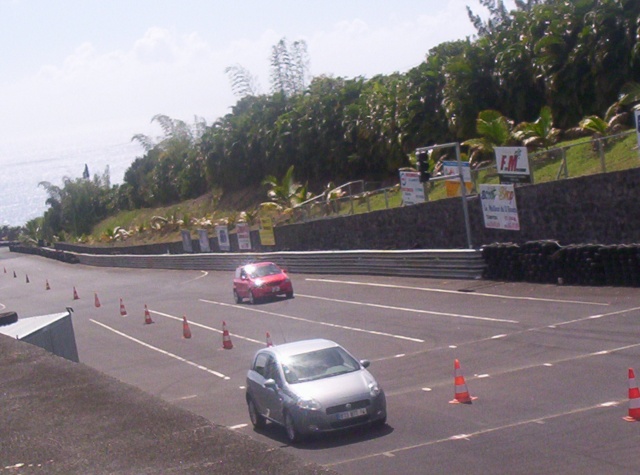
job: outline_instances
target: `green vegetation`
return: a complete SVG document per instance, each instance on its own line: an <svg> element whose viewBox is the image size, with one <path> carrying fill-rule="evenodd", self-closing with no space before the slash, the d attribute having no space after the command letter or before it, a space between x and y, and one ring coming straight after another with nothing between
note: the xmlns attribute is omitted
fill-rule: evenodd
<svg viewBox="0 0 640 475"><path fill-rule="evenodd" d="M599 171L600 155L588 145L566 149L567 171L562 166L562 157L545 151L583 136L602 137L633 126L632 111L640 102L640 3L636 0L517 0L515 10L508 11L501 0L478 0L488 14L486 21L469 9L469 17L478 32L474 38L444 43L429 50L423 63L407 72L369 78L309 77L305 42L288 43L283 39L273 47L271 59L271 94L259 94L250 72L238 65L227 68L232 88L239 98L231 112L210 125L196 118L193 125L159 114L152 119L161 126L164 136L157 139L136 135L146 152L132 163L121 186L110 186L107 173L92 180L65 178L62 189L45 184L49 207L40 226L30 226L37 239L74 239L90 233L112 240L144 234L154 227L165 232L189 225L195 216L209 222L247 220L259 211L274 213L279 222L300 218L290 206L327 191L327 183L343 183L355 180L389 182L401 168L413 165L415 148L433 144L462 142L464 159L470 161L477 183L497 180L492 171L483 169L492 160L491 151L495 145L527 145L537 183ZM625 156L634 141L626 139L604 143L608 171L635 164L635 151ZM353 213L399 203L398 193L389 193L386 200L383 196L365 195L354 202ZM314 213L338 213L338 206L324 195ZM239 190L251 190L252 199L230 205ZM445 196L441 182L430 193L430 200ZM196 201L203 195L199 210L180 203ZM352 212L351 202L339 204L340 212ZM270 191L274 202L260 207ZM92 227L106 218L110 219L93 231Z"/></svg>

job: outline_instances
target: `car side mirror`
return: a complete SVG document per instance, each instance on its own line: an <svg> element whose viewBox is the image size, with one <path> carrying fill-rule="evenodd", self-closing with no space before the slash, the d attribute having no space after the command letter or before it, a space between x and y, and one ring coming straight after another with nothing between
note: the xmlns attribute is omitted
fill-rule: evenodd
<svg viewBox="0 0 640 475"><path fill-rule="evenodd" d="M368 368L370 365L371 364L369 360L365 359L363 360L361 360L360 363L363 367L364 368Z"/></svg>
<svg viewBox="0 0 640 475"><path fill-rule="evenodd" d="M265 387L270 389L275 390L277 389L277 385L275 381L275 380L270 378L265 381L264 384Z"/></svg>

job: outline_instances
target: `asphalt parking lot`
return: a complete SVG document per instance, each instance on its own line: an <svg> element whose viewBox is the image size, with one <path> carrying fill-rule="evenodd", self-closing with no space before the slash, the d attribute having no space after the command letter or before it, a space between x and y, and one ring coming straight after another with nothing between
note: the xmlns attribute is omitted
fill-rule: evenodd
<svg viewBox="0 0 640 475"><path fill-rule="evenodd" d="M0 262L30 276L32 282L0 276L0 304L19 307L20 315L39 315L45 309L73 304L78 349L82 363L159 400L282 455L339 473L522 473L627 473L640 469L640 462L632 455L640 440L639 424L624 421L628 404L628 367L640 367L640 333L637 328L640 306L637 289L618 287L578 287L499 282L377 277L294 275L295 299L278 299L256 305L233 303L230 275L218 272L97 269L0 252ZM389 419L383 430L356 430L311 440L299 446L289 446L282 430L272 426L256 433L250 426L244 401L244 379L251 356L264 344L267 330L275 343L318 336L338 341L358 357L372 360L371 370L387 392ZM468 390L475 399L472 404L449 404L454 396L454 361L459 360ZM232 350L223 350L221 323L226 321L234 344ZM187 340L182 337L182 316L187 316L194 337ZM144 326L143 305L147 303L155 323ZM117 309L121 297L127 306L128 316L122 317ZM78 301L71 301L71 289L76 286L81 296ZM99 294L103 306L94 307L93 292ZM45 277L53 286L50 291L43 291Z"/></svg>

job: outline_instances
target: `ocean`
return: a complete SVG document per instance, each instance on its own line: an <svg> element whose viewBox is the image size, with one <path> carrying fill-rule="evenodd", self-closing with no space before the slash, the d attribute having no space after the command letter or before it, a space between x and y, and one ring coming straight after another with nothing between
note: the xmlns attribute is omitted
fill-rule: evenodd
<svg viewBox="0 0 640 475"><path fill-rule="evenodd" d="M95 174L102 176L108 166L111 185L122 183L126 171L135 159L144 155L144 151L138 143L127 140L126 135L98 135L88 137L84 136L71 139L67 137L57 137L26 142L0 143L0 226L21 226L32 219L42 216L48 208L46 202L48 195L43 187L37 184L44 181L62 187L64 176L73 179L81 177L86 164L92 179ZM129 138L135 134L131 133Z"/></svg>

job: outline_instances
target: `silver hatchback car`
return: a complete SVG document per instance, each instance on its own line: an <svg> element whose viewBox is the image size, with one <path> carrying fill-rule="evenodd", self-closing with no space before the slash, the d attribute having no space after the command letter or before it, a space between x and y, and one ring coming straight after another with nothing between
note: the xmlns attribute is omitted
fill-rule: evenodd
<svg viewBox="0 0 640 475"><path fill-rule="evenodd" d="M254 427L259 429L265 426L267 420L285 427L288 439L293 443L300 441L305 435L333 431L366 424L384 426L387 417L385 393L366 368L370 365L367 360L358 361L337 343L323 339L312 339L268 347L257 351L247 376L246 397L250 418Z"/></svg>

